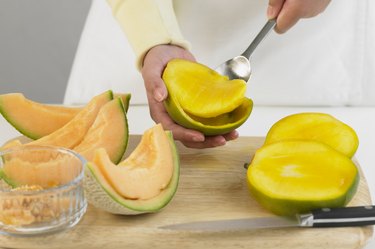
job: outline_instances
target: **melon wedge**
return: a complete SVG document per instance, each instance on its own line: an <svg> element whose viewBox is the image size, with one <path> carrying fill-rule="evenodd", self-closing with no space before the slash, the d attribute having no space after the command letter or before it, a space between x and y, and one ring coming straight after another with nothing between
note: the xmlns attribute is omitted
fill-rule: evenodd
<svg viewBox="0 0 375 249"><path fill-rule="evenodd" d="M33 139L37 139L58 129L63 126L68 122L79 112L79 108L66 108L58 106L39 104L41 103L34 102L25 98L23 94L19 93L12 93L0 95L0 112L8 122L22 134Z"/></svg>
<svg viewBox="0 0 375 249"><path fill-rule="evenodd" d="M83 139L89 129L94 122L99 111L101 107L105 105L108 102L113 99L113 94L110 90L94 97L74 118L65 125L59 129L50 134L27 144L32 145L48 145L62 147L71 149L78 145Z"/></svg>
<svg viewBox="0 0 375 249"><path fill-rule="evenodd" d="M352 198L356 192L359 180L359 175L356 166L351 159L329 146L322 143L309 140L290 140L286 141L277 142L264 146L257 150L247 172L247 180L250 191L258 202L264 207L277 215L292 216L298 213L305 213L318 208L329 208L345 206Z"/></svg>
<svg viewBox="0 0 375 249"><path fill-rule="evenodd" d="M128 141L128 126L126 112L121 98L115 98L115 99L105 104L100 110L93 124L90 128L80 144L73 148L74 150L86 158L86 160L91 161L94 156L94 152L99 148L104 148L112 162L116 164L120 161L126 149Z"/></svg>
<svg viewBox="0 0 375 249"><path fill-rule="evenodd" d="M169 203L175 194L178 185L179 177L179 159L171 131L163 131L161 125L158 125L145 132L138 146L125 161L116 166L109 159L104 150L98 150L93 161L88 163L85 174L85 186L86 196L91 204L97 207L112 213L128 215L153 212L159 211ZM152 168L159 168L166 174L156 173ZM152 179L153 176L161 179ZM130 189L125 189L126 185Z"/></svg>
<svg viewBox="0 0 375 249"><path fill-rule="evenodd" d="M324 143L328 145L347 156L350 158L354 155L359 145L358 137L355 131L351 127L332 116L324 113L312 113L299 113L287 116L277 122L272 126L267 134L265 144L268 144L284 140L297 139L308 139Z"/></svg>
<svg viewBox="0 0 375 249"><path fill-rule="evenodd" d="M71 120L84 108L80 107L69 107L54 105L48 105L32 101L28 99L21 93L10 93L1 95L0 96L0 112L9 123L22 134L35 140L50 134L63 126ZM128 108L131 95L129 94L115 94L115 97L119 97L122 98L126 112Z"/></svg>

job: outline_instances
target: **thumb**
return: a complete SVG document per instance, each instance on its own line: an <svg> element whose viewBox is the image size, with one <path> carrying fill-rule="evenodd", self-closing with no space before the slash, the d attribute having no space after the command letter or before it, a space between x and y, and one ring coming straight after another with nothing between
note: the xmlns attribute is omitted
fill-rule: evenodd
<svg viewBox="0 0 375 249"><path fill-rule="evenodd" d="M267 13L268 19L273 19L277 17L281 10L285 1L286 0L269 0L269 4L268 6Z"/></svg>

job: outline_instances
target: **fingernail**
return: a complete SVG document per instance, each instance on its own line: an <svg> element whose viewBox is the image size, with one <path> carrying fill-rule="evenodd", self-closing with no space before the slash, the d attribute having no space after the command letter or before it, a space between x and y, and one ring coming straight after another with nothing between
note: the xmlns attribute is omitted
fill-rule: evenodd
<svg viewBox="0 0 375 249"><path fill-rule="evenodd" d="M154 92L154 96L155 100L159 102L163 101L165 97L164 95L160 90L156 89Z"/></svg>
<svg viewBox="0 0 375 249"><path fill-rule="evenodd" d="M269 5L267 11L267 15L269 19L273 19L275 16L275 8L273 6Z"/></svg>
<svg viewBox="0 0 375 249"><path fill-rule="evenodd" d="M193 136L192 139L194 142L203 142L204 141L204 137L202 136Z"/></svg>

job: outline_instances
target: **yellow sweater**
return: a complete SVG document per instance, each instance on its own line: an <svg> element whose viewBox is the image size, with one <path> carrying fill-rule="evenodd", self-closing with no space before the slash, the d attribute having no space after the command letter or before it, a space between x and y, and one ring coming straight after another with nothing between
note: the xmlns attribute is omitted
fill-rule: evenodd
<svg viewBox="0 0 375 249"><path fill-rule="evenodd" d="M164 44L173 44L188 49L190 48L190 44L182 37L173 8L172 0L107 0L107 1L112 9L113 14L117 20L120 26L126 35L136 55L136 64L138 69L141 69L144 57L148 51L148 50L157 45Z"/></svg>

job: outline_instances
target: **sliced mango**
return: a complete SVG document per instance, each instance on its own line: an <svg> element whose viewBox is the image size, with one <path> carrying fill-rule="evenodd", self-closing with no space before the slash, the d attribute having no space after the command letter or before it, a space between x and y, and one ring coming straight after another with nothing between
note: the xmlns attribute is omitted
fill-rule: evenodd
<svg viewBox="0 0 375 249"><path fill-rule="evenodd" d="M230 80L225 76L219 74L213 70L201 64L189 61L178 59L170 61L163 73L163 79L167 87L169 95L167 99L164 103L167 111L173 120L182 126L200 131L206 135L212 135L223 134L235 129L244 123L250 115L253 105L251 100L245 97L246 87L246 82L242 80Z"/></svg>
<svg viewBox="0 0 375 249"><path fill-rule="evenodd" d="M266 137L265 144L269 144L283 140L298 139L307 139L322 142L328 145L347 156L350 158L354 155L358 147L359 143L358 137L356 133L352 128L329 114L321 113L299 113L287 116L274 124L270 129Z"/></svg>
<svg viewBox="0 0 375 249"><path fill-rule="evenodd" d="M300 213L308 212L315 208L334 207L341 207L346 205L352 198L356 191L359 179L359 175L356 165L346 156L329 146L322 143L309 140L290 140L286 141L277 142L264 146L257 150L247 172L247 180L250 191L258 202L267 209L276 214L281 215L290 216Z"/></svg>

